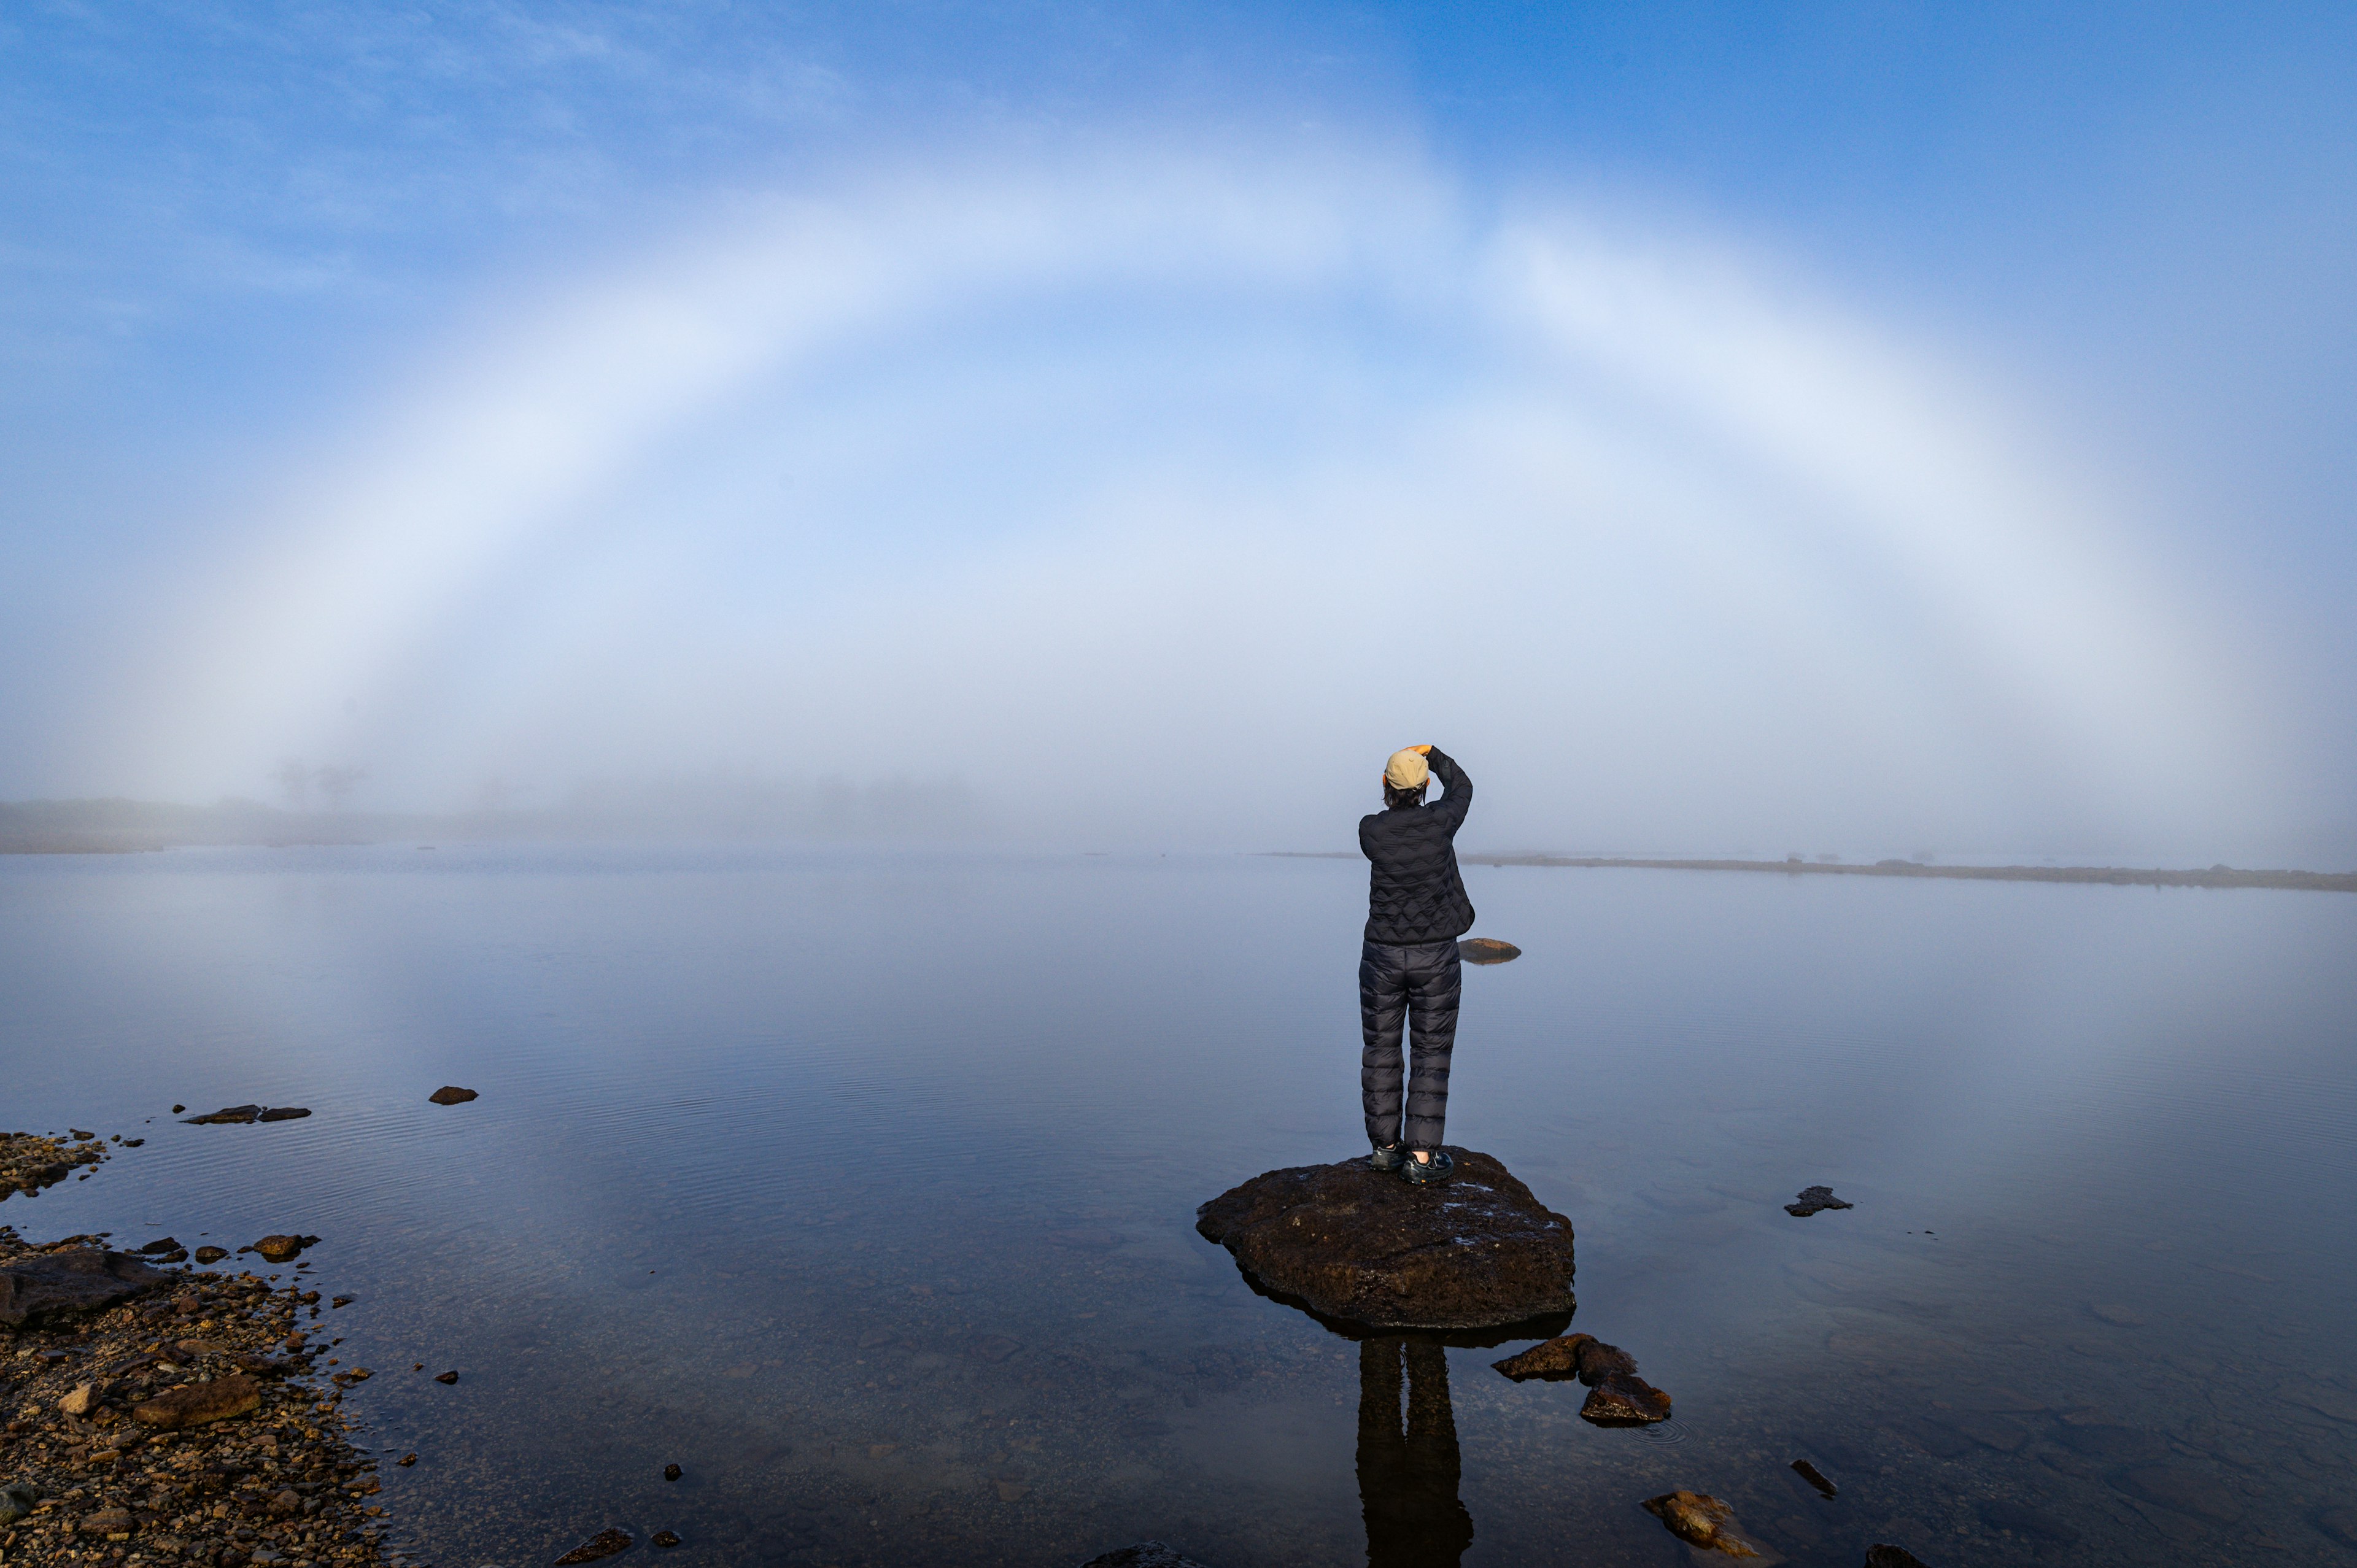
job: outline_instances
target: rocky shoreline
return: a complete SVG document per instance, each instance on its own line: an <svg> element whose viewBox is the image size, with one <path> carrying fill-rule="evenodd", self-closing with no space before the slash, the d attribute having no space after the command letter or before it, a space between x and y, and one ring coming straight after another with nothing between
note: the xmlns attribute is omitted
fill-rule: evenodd
<svg viewBox="0 0 2357 1568"><path fill-rule="evenodd" d="M333 1305L310 1279L156 1268L91 1235L35 1245L0 1226L0 1270L11 1307L0 1337L0 1563L178 1563L238 1568L249 1563L350 1566L382 1562L375 1461L350 1442L339 1389L370 1375L365 1368L340 1369L320 1319Z"/></svg>

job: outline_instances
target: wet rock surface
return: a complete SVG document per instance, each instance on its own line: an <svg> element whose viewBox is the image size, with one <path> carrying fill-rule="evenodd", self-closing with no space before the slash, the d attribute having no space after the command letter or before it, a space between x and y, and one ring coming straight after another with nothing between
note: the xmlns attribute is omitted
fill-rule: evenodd
<svg viewBox="0 0 2357 1568"><path fill-rule="evenodd" d="M1516 1356L1493 1363L1495 1369L1512 1380L1579 1380L1592 1390L1579 1414L1595 1424L1614 1426L1647 1424L1670 1418L1672 1397L1639 1377L1636 1359L1627 1351L1582 1333L1553 1338Z"/></svg>
<svg viewBox="0 0 2357 1568"><path fill-rule="evenodd" d="M1901 1547L1889 1544L1877 1544L1870 1548L1866 1558L1865 1568L1927 1568L1921 1559Z"/></svg>
<svg viewBox="0 0 2357 1568"><path fill-rule="evenodd" d="M438 1089L428 1097L430 1102L437 1105L449 1106L471 1101L479 1098L479 1091L456 1086L445 1086Z"/></svg>
<svg viewBox="0 0 2357 1568"><path fill-rule="evenodd" d="M334 1392L310 1384L309 1353L271 1357L308 1307L298 1286L276 1291L263 1278L158 1271L124 1254L100 1252L86 1236L37 1247L0 1226L0 1272L38 1274L59 1259L114 1258L154 1279L130 1299L34 1319L0 1335L0 1396L12 1418L0 1432L0 1562L33 1563L107 1559L220 1563L307 1562L339 1568L379 1562L372 1463L348 1444Z"/></svg>
<svg viewBox="0 0 2357 1568"><path fill-rule="evenodd" d="M1492 939L1480 938L1462 940L1458 944L1460 961L1481 965L1490 965L1506 962L1522 956L1522 950L1512 944Z"/></svg>
<svg viewBox="0 0 2357 1568"><path fill-rule="evenodd" d="M0 1323L11 1327L102 1310L139 1295L171 1280L174 1276L126 1253L78 1245L64 1251L13 1257L0 1266Z"/></svg>
<svg viewBox="0 0 2357 1568"><path fill-rule="evenodd" d="M1707 1494L1681 1489L1646 1499L1641 1507L1660 1520L1671 1532L1692 1546L1737 1557L1760 1557L1760 1551L1745 1538L1729 1505Z"/></svg>
<svg viewBox="0 0 2357 1568"><path fill-rule="evenodd" d="M1791 1468L1824 1498L1830 1499L1838 1496L1838 1487L1816 1466L1807 1459L1797 1459L1792 1462Z"/></svg>
<svg viewBox="0 0 2357 1568"><path fill-rule="evenodd" d="M1569 1219L1546 1208L1492 1156L1452 1147L1457 1175L1446 1185L1419 1189L1360 1160L1270 1171L1200 1206L1197 1229L1208 1240L1227 1247L1248 1275L1275 1294L1297 1299L1320 1316L1375 1327L1469 1328L1520 1322L1571 1309L1575 1239Z"/></svg>
<svg viewBox="0 0 2357 1568"><path fill-rule="evenodd" d="M1643 1425L1666 1420L1671 1416L1672 1397L1631 1372L1614 1372L1604 1377L1593 1387L1579 1413L1582 1418L1598 1425L1614 1426Z"/></svg>
<svg viewBox="0 0 2357 1568"><path fill-rule="evenodd" d="M1836 1197L1826 1186L1812 1186L1803 1189L1796 1196L1796 1201L1784 1206L1786 1212L1792 1216L1805 1218L1827 1209L1847 1209L1853 1208L1853 1204Z"/></svg>
<svg viewBox="0 0 2357 1568"><path fill-rule="evenodd" d="M296 1234L273 1234L263 1238L242 1251L250 1251L273 1262L285 1262L292 1260L307 1248L318 1242L319 1237Z"/></svg>

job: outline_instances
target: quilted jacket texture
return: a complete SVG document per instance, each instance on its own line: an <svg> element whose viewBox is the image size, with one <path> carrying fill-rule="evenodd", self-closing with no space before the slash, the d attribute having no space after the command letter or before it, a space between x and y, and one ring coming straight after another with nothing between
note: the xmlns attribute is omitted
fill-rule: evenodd
<svg viewBox="0 0 2357 1568"><path fill-rule="evenodd" d="M1370 911L1364 940L1388 945L1414 945L1457 938L1473 925L1476 914L1463 886L1452 842L1467 813L1473 792L1469 780L1453 760L1435 746L1426 761L1446 792L1437 800L1391 809L1363 817L1359 827L1360 845L1371 863Z"/></svg>

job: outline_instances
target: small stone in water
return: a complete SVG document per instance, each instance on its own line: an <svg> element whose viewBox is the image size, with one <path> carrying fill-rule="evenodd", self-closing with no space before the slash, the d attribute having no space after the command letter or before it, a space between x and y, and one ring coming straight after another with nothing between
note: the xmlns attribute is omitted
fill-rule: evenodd
<svg viewBox="0 0 2357 1568"><path fill-rule="evenodd" d="M654 1532L650 1539L652 1545L658 1548L667 1549L682 1544L682 1538L671 1530L666 1529Z"/></svg>
<svg viewBox="0 0 2357 1568"><path fill-rule="evenodd" d="M308 1108L297 1107L281 1107L263 1110L255 1120L264 1122L307 1118L312 1114Z"/></svg>
<svg viewBox="0 0 2357 1568"><path fill-rule="evenodd" d="M1877 1544L1870 1548L1866 1560L1866 1568L1927 1568L1926 1564L1905 1549L1890 1544Z"/></svg>
<svg viewBox="0 0 2357 1568"><path fill-rule="evenodd" d="M397 1466L407 1467L414 1466L419 1458L416 1453L411 1452L396 1461Z"/></svg>
<svg viewBox="0 0 2357 1568"><path fill-rule="evenodd" d="M1672 1397L1631 1373L1613 1372L1594 1385L1579 1414L1593 1423L1609 1425L1646 1424L1669 1419L1671 1413Z"/></svg>
<svg viewBox="0 0 2357 1568"><path fill-rule="evenodd" d="M1837 1487L1807 1459L1796 1459L1790 1466L1826 1498L1833 1498L1838 1495Z"/></svg>
<svg viewBox="0 0 2357 1568"><path fill-rule="evenodd" d="M473 1101L479 1098L478 1091L456 1086L446 1085L433 1092L429 1097L430 1102L444 1106L454 1105Z"/></svg>
<svg viewBox="0 0 2357 1568"><path fill-rule="evenodd" d="M634 1543L632 1538L621 1530L608 1528L554 1561L559 1566L596 1561L625 1552Z"/></svg>
<svg viewBox="0 0 2357 1568"><path fill-rule="evenodd" d="M458 1374L455 1369L436 1375L433 1380L447 1385L456 1384L458 1380Z"/></svg>
<svg viewBox="0 0 2357 1568"><path fill-rule="evenodd" d="M682 1466L675 1463L665 1465L662 1474L665 1481L676 1481L681 1478L683 1473Z"/></svg>
<svg viewBox="0 0 2357 1568"><path fill-rule="evenodd" d="M1730 1505L1710 1496L1682 1489L1644 1500L1642 1508L1658 1517L1676 1537L1699 1549L1717 1551L1734 1556L1759 1556L1759 1552L1737 1532Z"/></svg>
<svg viewBox="0 0 2357 1568"><path fill-rule="evenodd" d="M208 1245L198 1248L194 1253L195 1261L201 1264L210 1264L231 1255L227 1250L217 1246Z"/></svg>
<svg viewBox="0 0 2357 1568"><path fill-rule="evenodd" d="M1802 1190L1797 1196L1798 1201L1784 1206L1788 1214L1804 1218L1827 1209L1848 1209L1855 1206L1835 1197L1828 1186L1812 1186Z"/></svg>

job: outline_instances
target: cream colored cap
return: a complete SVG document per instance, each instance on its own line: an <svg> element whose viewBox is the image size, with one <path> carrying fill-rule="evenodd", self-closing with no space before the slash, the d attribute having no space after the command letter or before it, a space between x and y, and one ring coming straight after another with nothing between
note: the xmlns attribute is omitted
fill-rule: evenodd
<svg viewBox="0 0 2357 1568"><path fill-rule="evenodd" d="M1395 789L1415 789L1423 787L1429 779L1429 768L1425 755L1415 748L1408 747L1391 755L1384 770L1384 780Z"/></svg>

